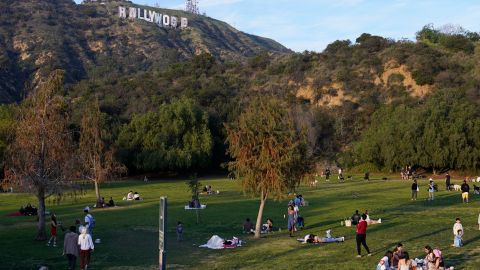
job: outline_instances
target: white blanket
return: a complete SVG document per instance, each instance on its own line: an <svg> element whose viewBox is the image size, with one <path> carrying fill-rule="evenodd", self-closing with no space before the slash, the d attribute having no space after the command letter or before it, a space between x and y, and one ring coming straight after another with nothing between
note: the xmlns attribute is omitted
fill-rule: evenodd
<svg viewBox="0 0 480 270"><path fill-rule="evenodd" d="M190 205L185 205L185 210L193 210L200 209L204 209L208 206L204 204L203 205L202 203L200 208L193 208L188 206Z"/></svg>
<svg viewBox="0 0 480 270"><path fill-rule="evenodd" d="M224 247L224 239L220 238L218 235L213 235L207 243L203 245L198 246L200 247L204 247L212 249L223 249Z"/></svg>

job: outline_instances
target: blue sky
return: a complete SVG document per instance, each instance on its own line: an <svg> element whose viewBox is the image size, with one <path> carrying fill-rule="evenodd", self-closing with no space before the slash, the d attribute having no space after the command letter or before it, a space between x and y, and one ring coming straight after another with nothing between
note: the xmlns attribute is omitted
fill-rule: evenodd
<svg viewBox="0 0 480 270"><path fill-rule="evenodd" d="M271 38L296 51L302 51L306 50L321 51L330 43L336 40L349 39L353 41L363 33L369 33L399 40L403 38L414 39L415 33L427 24L432 23L437 27L447 24L459 25L471 31L480 31L480 1L476 0L415 0L292 0L199 0L200 11L205 13L209 16L226 22L240 30L248 33ZM132 2L154 6L157 2L162 8L183 9L184 0L134 0Z"/></svg>

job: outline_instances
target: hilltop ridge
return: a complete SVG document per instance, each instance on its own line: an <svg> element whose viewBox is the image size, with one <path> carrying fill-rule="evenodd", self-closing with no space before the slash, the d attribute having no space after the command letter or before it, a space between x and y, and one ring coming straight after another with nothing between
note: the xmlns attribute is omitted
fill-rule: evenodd
<svg viewBox="0 0 480 270"><path fill-rule="evenodd" d="M103 4L97 3L76 4L70 0L32 0L18 1L9 0L0 2L0 9L10 16L0 16L0 62L2 69L0 76L0 102L7 103L20 100L24 94L22 90L34 87L47 74L57 68L66 70L67 83L74 83L83 79L89 79L113 72L121 74L129 74L156 68L162 68L168 65L204 52L211 54L219 61L241 61L247 57L253 56L264 51L274 54L292 53L291 51L273 40L244 33L221 21L204 16L187 13L183 11L163 9L138 5L127 1L109 1ZM131 20L119 18L117 9L120 5L140 7L166 14L188 18L189 27L184 29L162 28L142 20Z"/></svg>

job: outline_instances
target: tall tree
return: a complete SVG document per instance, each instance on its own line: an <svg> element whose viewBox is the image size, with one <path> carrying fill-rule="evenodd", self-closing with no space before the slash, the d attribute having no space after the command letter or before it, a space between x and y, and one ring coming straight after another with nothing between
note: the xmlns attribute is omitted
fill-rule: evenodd
<svg viewBox="0 0 480 270"><path fill-rule="evenodd" d="M109 138L109 133L106 128L105 118L103 114L101 113L98 100L95 100L95 102L86 108L81 121L81 130L79 148L79 156L81 160L83 176L94 183L97 202L97 205L101 198L99 184L111 177L126 173L126 167L115 159L114 154L114 149L111 147L112 143L108 142Z"/></svg>
<svg viewBox="0 0 480 270"><path fill-rule="evenodd" d="M239 117L237 121L230 125L226 125L229 147L228 151L233 159L228 165L229 170L236 174L237 179L241 179L244 191L260 198L260 203L257 218L255 234L255 238L260 238L260 229L264 208L268 197L281 198L286 192L295 188L300 182L303 175L307 173L310 167L304 165L309 162L306 133L296 128L294 118L284 102L271 97L260 97L254 99Z"/></svg>
<svg viewBox="0 0 480 270"><path fill-rule="evenodd" d="M15 131L15 137L8 150L9 159L6 172L8 180L16 182L21 187L34 194L38 201L38 210L37 240L45 240L47 236L45 226L45 198L62 193L70 182L69 177L72 171L74 149L71 137L71 133L67 127L68 119L67 103L63 97L59 95L63 90L63 81L64 75L63 71L54 71L38 90L30 94L23 103L19 113L18 120Z"/></svg>

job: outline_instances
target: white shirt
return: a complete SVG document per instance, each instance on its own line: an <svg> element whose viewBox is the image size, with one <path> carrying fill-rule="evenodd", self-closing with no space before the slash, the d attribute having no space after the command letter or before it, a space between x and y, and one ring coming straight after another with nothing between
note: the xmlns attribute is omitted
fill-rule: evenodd
<svg viewBox="0 0 480 270"><path fill-rule="evenodd" d="M453 227L453 232L455 236L458 234L458 230L462 230L463 233L463 227L461 223L458 223L456 222Z"/></svg>
<svg viewBox="0 0 480 270"><path fill-rule="evenodd" d="M140 196L137 192L137 194L134 194L133 197L135 199L140 198Z"/></svg>
<svg viewBox="0 0 480 270"><path fill-rule="evenodd" d="M389 265L389 258L386 256L384 256L380 261L377 266L377 269L385 270L389 270L391 269Z"/></svg>
<svg viewBox="0 0 480 270"><path fill-rule="evenodd" d="M94 245L91 237L90 234L81 234L78 238L78 245L79 245L81 250L85 250L94 249Z"/></svg>

